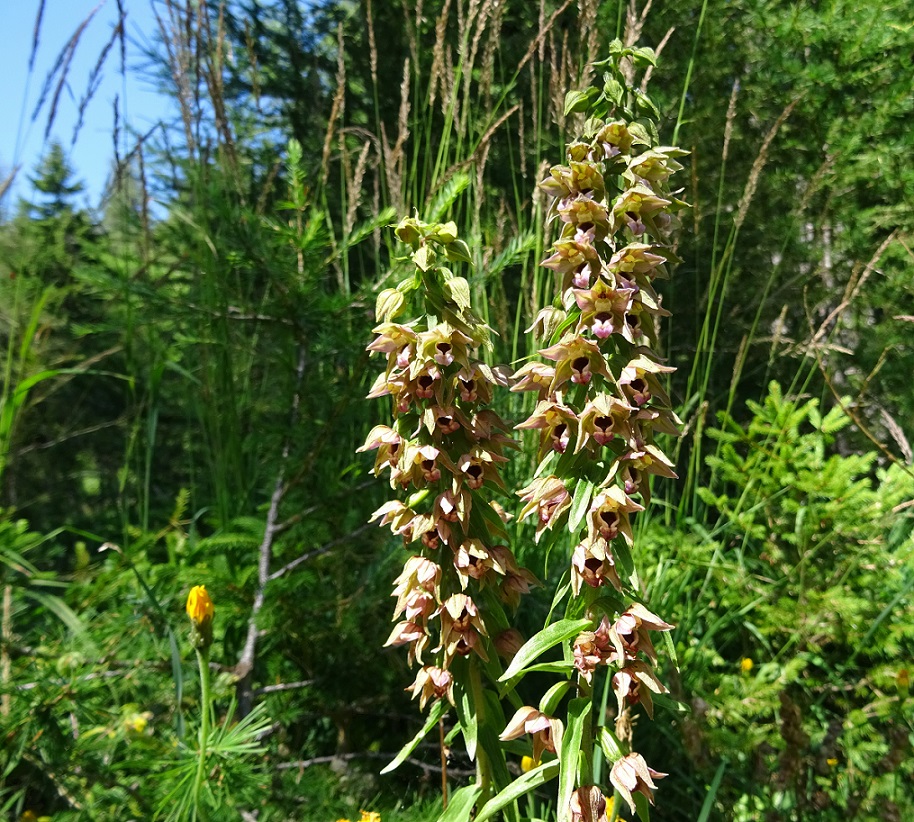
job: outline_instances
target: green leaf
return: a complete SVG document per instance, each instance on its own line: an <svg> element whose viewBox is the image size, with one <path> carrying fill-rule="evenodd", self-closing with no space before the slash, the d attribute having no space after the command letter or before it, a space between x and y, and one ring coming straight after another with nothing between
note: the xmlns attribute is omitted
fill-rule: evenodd
<svg viewBox="0 0 914 822"><path fill-rule="evenodd" d="M411 256L418 269L419 267L424 273L434 266L436 255L429 247L423 245Z"/></svg>
<svg viewBox="0 0 914 822"><path fill-rule="evenodd" d="M445 244L449 244L455 241L458 235L458 230L455 221L450 221L446 223L438 225L435 229L433 236L441 242Z"/></svg>
<svg viewBox="0 0 914 822"><path fill-rule="evenodd" d="M564 641L573 637L592 624L592 619L564 619L552 624L529 639L520 649L499 681L506 681L517 675L547 650Z"/></svg>
<svg viewBox="0 0 914 822"><path fill-rule="evenodd" d="M571 680L565 680L554 684L542 697L539 704L539 709L542 713L553 716L558 705L572 684Z"/></svg>
<svg viewBox="0 0 914 822"><path fill-rule="evenodd" d="M585 722L590 716L592 704L589 698L578 698L571 701L568 712L568 723L561 742L558 804L558 814L559 822L565 822L569 817L571 796L577 782L582 737Z"/></svg>
<svg viewBox="0 0 914 822"><path fill-rule="evenodd" d="M652 694L652 700L655 705L658 705L676 714L681 715L691 714L691 707L686 703L663 694Z"/></svg>
<svg viewBox="0 0 914 822"><path fill-rule="evenodd" d="M627 579L634 573L635 569L634 563L629 546L625 540L620 538L613 542L611 550L621 572L620 576Z"/></svg>
<svg viewBox="0 0 914 822"><path fill-rule="evenodd" d="M388 322L399 314L403 307L405 301L402 293L395 289L385 289L378 295L376 303L376 315L377 321L381 323Z"/></svg>
<svg viewBox="0 0 914 822"><path fill-rule="evenodd" d="M584 112L589 108L591 96L589 90L585 91L576 90L570 91L566 94L564 104L564 113L567 117L570 113Z"/></svg>
<svg viewBox="0 0 914 822"><path fill-rule="evenodd" d="M473 694L470 688L460 690L456 703L456 709L462 733L464 737L467 753L471 760L475 760L478 737L477 712L474 705Z"/></svg>
<svg viewBox="0 0 914 822"><path fill-rule="evenodd" d="M573 501L569 513L568 527L570 532L574 535L578 530L585 518L590 504L595 487L594 483L587 479L582 479L578 481L574 494Z"/></svg>
<svg viewBox="0 0 914 822"><path fill-rule="evenodd" d="M613 593L607 593L590 604L591 612L601 611L614 620L618 614L624 611L626 606L624 601L620 595Z"/></svg>
<svg viewBox="0 0 914 822"><path fill-rule="evenodd" d="M574 668L572 661L561 660L552 662L540 663L528 666L524 669L523 674L536 672L559 673L569 674Z"/></svg>
<svg viewBox="0 0 914 822"><path fill-rule="evenodd" d="M448 297L462 310L469 310L471 303L469 284L466 279L459 277L455 277L445 282L445 287Z"/></svg>
<svg viewBox="0 0 914 822"><path fill-rule="evenodd" d="M411 741L404 746L397 755L380 773L384 774L394 771L410 755L443 715L447 707L447 703L442 700L438 700L433 704L425 723L422 728Z"/></svg>
<svg viewBox="0 0 914 822"><path fill-rule="evenodd" d="M622 748L618 740L612 732L606 727L600 728L599 743L608 761L614 763L623 758Z"/></svg>
<svg viewBox="0 0 914 822"><path fill-rule="evenodd" d="M485 822L507 806L526 794L534 790L552 779L559 773L559 761L553 760L544 763L519 777L484 805L477 816L474 822Z"/></svg>
<svg viewBox="0 0 914 822"><path fill-rule="evenodd" d="M650 65L656 67L657 63L657 57L654 49L647 47L644 47L633 50L632 54L634 64L640 67L646 65Z"/></svg>
<svg viewBox="0 0 914 822"><path fill-rule="evenodd" d="M697 822L707 822L714 807L714 801L728 763L724 760L719 766L709 788L702 806Z"/></svg>
<svg viewBox="0 0 914 822"><path fill-rule="evenodd" d="M625 91L623 86L620 82L610 75L606 75L603 92L608 100L615 105L620 104L624 97Z"/></svg>
<svg viewBox="0 0 914 822"><path fill-rule="evenodd" d="M481 786L471 784L457 790L449 799L447 809L439 818L438 822L468 822L472 810L481 790Z"/></svg>
<svg viewBox="0 0 914 822"><path fill-rule="evenodd" d="M670 658L674 666L678 669L678 661L675 646L670 632L666 631L662 633L662 643Z"/></svg>
<svg viewBox="0 0 914 822"><path fill-rule="evenodd" d="M445 247L445 252L448 260L453 262L460 261L472 264L473 260L468 246L464 240L456 239Z"/></svg>
<svg viewBox="0 0 914 822"><path fill-rule="evenodd" d="M21 592L26 596L33 599L53 613L76 635L84 635L86 627L77 614L70 609L68 605L56 596L44 594L30 589L26 589Z"/></svg>

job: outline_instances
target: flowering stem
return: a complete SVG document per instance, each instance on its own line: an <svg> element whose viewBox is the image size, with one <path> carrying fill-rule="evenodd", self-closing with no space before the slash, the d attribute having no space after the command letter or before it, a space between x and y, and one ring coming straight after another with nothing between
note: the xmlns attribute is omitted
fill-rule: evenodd
<svg viewBox="0 0 914 822"><path fill-rule="evenodd" d="M201 690L200 702L201 706L201 721L199 733L199 741L198 764L193 787L193 819L197 818L198 799L201 788L205 778L205 763L207 751L208 738L210 731L210 683L209 652L208 648L203 649L197 648L196 652L200 674Z"/></svg>

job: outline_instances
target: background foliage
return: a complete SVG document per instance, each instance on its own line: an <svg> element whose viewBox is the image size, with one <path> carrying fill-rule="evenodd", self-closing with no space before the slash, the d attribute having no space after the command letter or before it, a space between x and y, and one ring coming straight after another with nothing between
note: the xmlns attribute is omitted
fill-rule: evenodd
<svg viewBox="0 0 914 822"><path fill-rule="evenodd" d="M655 818L901 818L910 806L911 518L912 297L911 28L906 2L785 4L773 0L652 4L541 2L233 0L219 7L155 0L163 30L146 71L174 101L175 118L147 135L125 135L106 196L93 211L79 206L80 182L60 146L50 145L23 201L4 200L0 238L0 584L2 591L0 682L0 809L12 819L27 810L61 819L152 818L178 778L143 779L189 752L198 704L181 606L190 586L205 583L216 601L216 696L220 717L236 697L242 715L262 703L271 722L253 755L224 757L212 777L223 818L333 819L377 807L386 820L436 818L437 751L420 749L392 778L375 774L421 722L401 689L410 681L403 655L379 649L387 634L388 591L401 548L363 524L385 496L354 451L380 413L362 398L369 388L366 353L375 293L398 259L387 224L415 207L426 220L454 219L476 258L466 270L478 308L498 334L492 360L519 365L536 347L524 332L552 291L549 272L537 266L549 237L536 184L572 129L563 112L564 92L589 80L588 68L616 34L661 50L649 88L662 113L664 140L688 148L681 267L665 291L664 353L678 369L669 387L687 427L676 458L680 479L637 528L649 600L676 624L680 670L665 677L692 713L661 715L639 747L664 772ZM538 554L527 528L516 526L514 550L546 583L528 618L541 624L563 561ZM532 440L506 481L516 486L533 472ZM517 422L531 410L514 394L499 409ZM468 764L455 749L450 776L458 783Z"/></svg>

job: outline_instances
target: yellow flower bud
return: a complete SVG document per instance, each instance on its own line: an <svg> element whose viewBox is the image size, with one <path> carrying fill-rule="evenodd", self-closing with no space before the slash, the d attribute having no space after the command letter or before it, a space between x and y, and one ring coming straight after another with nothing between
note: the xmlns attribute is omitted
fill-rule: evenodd
<svg viewBox="0 0 914 822"><path fill-rule="evenodd" d="M213 627L214 605L203 585L193 587L189 593L186 605L186 611L191 620L192 624L190 635L191 643L198 651L206 652L213 641Z"/></svg>
<svg viewBox="0 0 914 822"><path fill-rule="evenodd" d="M214 615L214 605L203 585L192 588L188 596L186 607L187 614L193 622L200 624L212 620Z"/></svg>
<svg viewBox="0 0 914 822"><path fill-rule="evenodd" d="M741 670L743 674L749 674L754 666L754 661L750 658L746 657L741 660L740 665Z"/></svg>

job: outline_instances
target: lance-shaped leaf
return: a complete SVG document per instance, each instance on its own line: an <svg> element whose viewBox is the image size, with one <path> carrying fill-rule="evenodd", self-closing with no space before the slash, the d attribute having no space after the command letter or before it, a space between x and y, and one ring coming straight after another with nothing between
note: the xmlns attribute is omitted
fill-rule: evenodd
<svg viewBox="0 0 914 822"><path fill-rule="evenodd" d="M410 755L429 732L436 725L447 709L447 703L442 700L438 700L433 704L425 723L422 728L410 742L405 745L397 755L380 773L385 774L395 770Z"/></svg>
<svg viewBox="0 0 914 822"><path fill-rule="evenodd" d="M539 787L554 778L559 773L559 762L554 760L542 764L519 777L483 806L476 817L474 822L484 822L495 817L498 812L521 797Z"/></svg>
<svg viewBox="0 0 914 822"><path fill-rule="evenodd" d="M560 759L559 789L558 800L559 822L566 822L570 817L570 798L577 782L582 737L585 721L589 718L593 703L587 698L578 698L570 702L568 712L568 727L563 738L559 755Z"/></svg>
<svg viewBox="0 0 914 822"><path fill-rule="evenodd" d="M507 681L516 676L529 666L547 650L562 642L575 636L581 631L592 624L592 619L564 619L552 624L529 639L520 649L499 681Z"/></svg>

